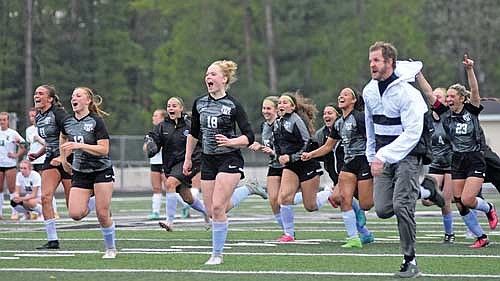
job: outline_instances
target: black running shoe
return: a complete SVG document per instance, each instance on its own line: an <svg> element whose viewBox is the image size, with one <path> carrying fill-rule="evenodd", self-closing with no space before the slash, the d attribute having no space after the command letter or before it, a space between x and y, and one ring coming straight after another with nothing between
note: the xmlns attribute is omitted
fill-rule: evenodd
<svg viewBox="0 0 500 281"><path fill-rule="evenodd" d="M422 187L430 191L431 194L429 198L427 198L441 208L445 205L444 197L438 187L437 181L432 176L426 175L425 175L423 180L421 184Z"/></svg>
<svg viewBox="0 0 500 281"><path fill-rule="evenodd" d="M452 234L445 233L443 243L448 244L453 244L455 241L455 236L456 235Z"/></svg>
<svg viewBox="0 0 500 281"><path fill-rule="evenodd" d="M400 271L395 274L395 276L402 278L415 278L420 276L422 274L421 273L417 265L415 265L405 261L405 262L401 264Z"/></svg>
<svg viewBox="0 0 500 281"><path fill-rule="evenodd" d="M38 250L55 249L59 249L59 244L58 240L51 240L53 241L49 241L45 244L41 246L36 248Z"/></svg>

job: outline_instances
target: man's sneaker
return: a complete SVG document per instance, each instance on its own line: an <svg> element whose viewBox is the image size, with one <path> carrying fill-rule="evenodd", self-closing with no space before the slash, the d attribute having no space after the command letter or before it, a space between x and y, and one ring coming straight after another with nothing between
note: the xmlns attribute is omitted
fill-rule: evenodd
<svg viewBox="0 0 500 281"><path fill-rule="evenodd" d="M169 221L162 222L160 221L159 223L160 227L164 229L169 232L172 232L173 230L173 223Z"/></svg>
<svg viewBox="0 0 500 281"><path fill-rule="evenodd" d="M268 196L266 192L263 187L262 188L256 180L250 180L252 181L247 181L245 185L246 185L249 190L251 195L254 194L259 196L263 198L264 199L268 199Z"/></svg>
<svg viewBox="0 0 500 281"><path fill-rule="evenodd" d="M362 243L359 237L353 237L355 238L351 238L347 239L347 242L340 247L344 248L362 248Z"/></svg>
<svg viewBox="0 0 500 281"><path fill-rule="evenodd" d="M480 248L485 247L489 245L489 241L487 237L480 237L478 238L477 238L476 242L470 246L468 247L473 248Z"/></svg>
<svg viewBox="0 0 500 281"><path fill-rule="evenodd" d="M365 245L363 244L368 244L374 242L375 240L373 233L369 233L368 235L361 235L360 239L362 244Z"/></svg>
<svg viewBox="0 0 500 281"><path fill-rule="evenodd" d="M190 206L188 205L184 206L182 208L182 216L180 217L185 218L189 218L190 216Z"/></svg>
<svg viewBox="0 0 500 281"><path fill-rule="evenodd" d="M116 258L117 252L118 251L114 248L110 248L112 249L106 249L106 251L104 255L103 254L102 259L112 259Z"/></svg>
<svg viewBox="0 0 500 281"><path fill-rule="evenodd" d="M490 205L490 211L487 213L486 214L489 224L491 230L493 230L497 227L498 221L498 219L495 206L493 204L489 203Z"/></svg>
<svg viewBox="0 0 500 281"><path fill-rule="evenodd" d="M359 210L355 212L356 219L356 223L357 227L362 228L366 225L366 218L365 213L363 209L359 209Z"/></svg>
<svg viewBox="0 0 500 281"><path fill-rule="evenodd" d="M445 233L443 243L446 244L453 244L455 241L455 236L456 235L452 234Z"/></svg>
<svg viewBox="0 0 500 281"><path fill-rule="evenodd" d="M10 219L13 220L18 220L19 219L19 215L17 213L13 213L13 215L12 213Z"/></svg>
<svg viewBox="0 0 500 281"><path fill-rule="evenodd" d="M415 278L420 276L422 274L417 266L409 262L405 261L405 262L401 264L400 271L395 274L395 276L402 278Z"/></svg>
<svg viewBox="0 0 500 281"><path fill-rule="evenodd" d="M438 187L437 181L434 177L429 175L425 175L423 180L421 184L422 187L430 191L431 194L429 198L427 198L441 208L445 205L444 197Z"/></svg>
<svg viewBox="0 0 500 281"><path fill-rule="evenodd" d="M287 234L283 234L277 241L281 243L283 243L294 242L295 240L293 236Z"/></svg>
<svg viewBox="0 0 500 281"><path fill-rule="evenodd" d="M148 215L148 219L151 220L159 220L160 218L160 217L159 213L156 212L152 212L152 213Z"/></svg>
<svg viewBox="0 0 500 281"><path fill-rule="evenodd" d="M59 249L59 244L58 240L51 240L53 241L49 241L45 244L41 246L36 248L38 250L56 249Z"/></svg>
<svg viewBox="0 0 500 281"><path fill-rule="evenodd" d="M203 264L208 265L219 265L224 263L223 260L223 256L221 255L211 255L211 257Z"/></svg>

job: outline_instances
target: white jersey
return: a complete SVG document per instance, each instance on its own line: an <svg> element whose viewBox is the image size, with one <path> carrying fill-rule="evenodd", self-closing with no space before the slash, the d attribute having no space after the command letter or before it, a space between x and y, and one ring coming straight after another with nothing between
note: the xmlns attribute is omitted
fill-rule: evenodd
<svg viewBox="0 0 500 281"><path fill-rule="evenodd" d="M152 157L150 159L150 163L151 165L158 164L163 164L162 161L162 151L160 148L160 151Z"/></svg>
<svg viewBox="0 0 500 281"><path fill-rule="evenodd" d="M32 125L27 128L26 129L26 140L29 144L29 149L28 154L31 153L35 153L39 151L43 146L43 144L42 144L36 140L35 141L35 136L39 137L38 132L38 128L33 125ZM43 164L45 160L46 156L45 153L38 158L30 162L33 164Z"/></svg>
<svg viewBox="0 0 500 281"><path fill-rule="evenodd" d="M15 153L17 149L18 143L25 143L24 138L16 131L12 129L8 128L5 130L0 130L0 167L4 167L6 168L11 167L15 167L17 163L17 158L12 158L8 157L8 153Z"/></svg>
<svg viewBox="0 0 500 281"><path fill-rule="evenodd" d="M24 177L21 172L18 172L16 176L16 186L20 186L20 196L24 196L32 193L34 187L38 187L37 197L41 199L41 177L39 173L35 171L31 171L30 175L28 177Z"/></svg>

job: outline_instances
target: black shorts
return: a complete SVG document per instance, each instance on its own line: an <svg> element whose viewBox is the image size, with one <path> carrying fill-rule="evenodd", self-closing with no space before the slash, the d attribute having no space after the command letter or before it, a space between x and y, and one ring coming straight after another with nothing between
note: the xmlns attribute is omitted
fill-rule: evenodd
<svg viewBox="0 0 500 281"><path fill-rule="evenodd" d="M482 152L478 152L458 153L454 152L452 156L452 164L451 171L452 179L465 179L469 177L473 177L484 178L486 170L486 165L484 157Z"/></svg>
<svg viewBox="0 0 500 281"><path fill-rule="evenodd" d="M43 165L45 164L41 163L43 164L32 164L33 170L37 172L41 172L43 169Z"/></svg>
<svg viewBox="0 0 500 281"><path fill-rule="evenodd" d="M218 173L240 173L240 179L244 179L244 172L243 168L244 164L244 160L239 150L223 154L215 155L202 154L201 159L201 180L215 180Z"/></svg>
<svg viewBox="0 0 500 281"><path fill-rule="evenodd" d="M53 158L56 158L54 157L46 157L46 158L43 165L42 170L56 169L58 170L60 175L61 175L61 179L72 179L72 176L65 171L64 170L62 166L63 165L55 166L51 165L50 163ZM68 162L71 163L72 161L72 157L68 157Z"/></svg>
<svg viewBox="0 0 500 281"><path fill-rule="evenodd" d="M358 155L349 161L345 162L343 166L341 171L342 171L354 174L357 176L357 180L364 180L374 178L371 174L371 169L365 155Z"/></svg>
<svg viewBox="0 0 500 281"><path fill-rule="evenodd" d="M161 164L151 164L150 167L150 171L152 172L156 172L161 173L163 170L163 165Z"/></svg>
<svg viewBox="0 0 500 281"><path fill-rule="evenodd" d="M442 175L446 174L450 174L451 172L451 168L444 169L432 167L429 167L428 174Z"/></svg>
<svg viewBox="0 0 500 281"><path fill-rule="evenodd" d="M189 188L191 187L191 180L200 170L200 164L197 162L193 162L191 173L189 176L184 175L183 172L183 166L184 162L180 162L169 168L165 168L164 171L166 177L173 177L180 181L182 183L176 189L177 192L179 192L180 188L186 187Z"/></svg>
<svg viewBox="0 0 500 281"><path fill-rule="evenodd" d="M282 176L283 168L276 168L270 167L268 168L267 177L273 176L277 176L281 177Z"/></svg>
<svg viewBox="0 0 500 281"><path fill-rule="evenodd" d="M305 161L301 161L301 160L287 164L284 168L290 170L295 173L298 177L300 182L303 182L311 179L315 177L315 176L319 176L323 174L322 169L318 161L314 159L310 159L312 160Z"/></svg>
<svg viewBox="0 0 500 281"><path fill-rule="evenodd" d="M94 189L94 184L101 183L110 182L114 182L114 172L112 167L99 171L87 173L84 173L73 170L72 187L75 187L87 189Z"/></svg>
<svg viewBox="0 0 500 281"><path fill-rule="evenodd" d="M12 169L16 169L18 167L14 166L12 167L0 167L0 172L5 172Z"/></svg>

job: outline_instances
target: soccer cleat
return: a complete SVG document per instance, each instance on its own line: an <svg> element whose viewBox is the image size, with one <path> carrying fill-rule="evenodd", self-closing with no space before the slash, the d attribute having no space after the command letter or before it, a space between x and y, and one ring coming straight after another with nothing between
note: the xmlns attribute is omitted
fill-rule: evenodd
<svg viewBox="0 0 500 281"><path fill-rule="evenodd" d="M431 194L429 198L427 198L441 208L445 205L445 202L442 194L438 187L437 180L436 182L435 178L429 175L425 175L421 185L423 188L429 190Z"/></svg>
<svg viewBox="0 0 500 281"><path fill-rule="evenodd" d="M105 253L102 257L102 259L112 259L116 258L117 252L118 251L114 248L109 248L111 249L106 249Z"/></svg>
<svg viewBox="0 0 500 281"><path fill-rule="evenodd" d="M478 237L475 243L469 246L471 248L480 248L485 247L489 245L489 241L487 237L483 236L484 237Z"/></svg>
<svg viewBox="0 0 500 281"><path fill-rule="evenodd" d="M160 227L164 229L168 232L172 232L173 230L173 223L169 221L162 222L160 221L159 223Z"/></svg>
<svg viewBox="0 0 500 281"><path fill-rule="evenodd" d="M359 237L356 237L352 238L348 238L346 243L341 246L343 248L362 248L362 243Z"/></svg>
<svg viewBox="0 0 500 281"><path fill-rule="evenodd" d="M452 234L445 233L443 241L444 244L453 244L455 241L455 236L456 235Z"/></svg>
<svg viewBox="0 0 500 281"><path fill-rule="evenodd" d="M364 210L360 209L359 210L355 212L356 217L356 221L357 227L362 228L366 225L366 218Z"/></svg>
<svg viewBox="0 0 500 281"><path fill-rule="evenodd" d="M487 213L486 214L489 224L491 230L493 230L497 227L498 221L498 219L495 206L493 204L489 203L490 205L490 211Z"/></svg>
<svg viewBox="0 0 500 281"><path fill-rule="evenodd" d="M59 219L60 217L60 215L56 212L54 212L54 217L55 219Z"/></svg>
<svg viewBox="0 0 500 281"><path fill-rule="evenodd" d="M149 219L147 220L159 220L160 218L160 217L159 213L155 212L151 212L153 213L149 214L147 218Z"/></svg>
<svg viewBox="0 0 500 281"><path fill-rule="evenodd" d="M19 215L17 213L13 213L13 215L12 213L10 219L13 220L18 220L19 219Z"/></svg>
<svg viewBox="0 0 500 281"><path fill-rule="evenodd" d="M294 242L295 240L293 236L287 234L283 234L277 241L281 243L283 243Z"/></svg>
<svg viewBox="0 0 500 281"><path fill-rule="evenodd" d="M268 199L268 196L266 192L263 187L259 185L259 183L255 180L251 180L253 181L247 181L246 184L247 187L250 192L251 195L254 194L259 196L263 198L264 199Z"/></svg>
<svg viewBox="0 0 500 281"><path fill-rule="evenodd" d="M223 260L223 256L221 255L211 255L211 257L203 264L208 265L219 265L224 263Z"/></svg>
<svg viewBox="0 0 500 281"><path fill-rule="evenodd" d="M330 203L333 208L338 208L338 206L334 199L333 200L333 195L330 195L328 198L329 203Z"/></svg>
<svg viewBox="0 0 500 281"><path fill-rule="evenodd" d="M405 262L401 264L400 271L395 274L396 277L405 278L415 278L420 276L422 274L417 266L418 265L413 264L409 262L405 261Z"/></svg>
<svg viewBox="0 0 500 281"><path fill-rule="evenodd" d="M191 206L187 205L183 207L182 210L182 218L188 218L190 217L190 213L189 211L190 207Z"/></svg>
<svg viewBox="0 0 500 281"><path fill-rule="evenodd" d="M45 244L41 246L36 248L38 250L56 249L59 249L59 244L58 240L51 240L53 241L49 241Z"/></svg>
<svg viewBox="0 0 500 281"><path fill-rule="evenodd" d="M374 242L375 240L373 233L369 233L368 235L361 235L360 239L362 244L365 245L363 244L368 244Z"/></svg>

